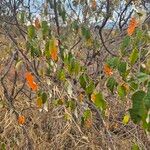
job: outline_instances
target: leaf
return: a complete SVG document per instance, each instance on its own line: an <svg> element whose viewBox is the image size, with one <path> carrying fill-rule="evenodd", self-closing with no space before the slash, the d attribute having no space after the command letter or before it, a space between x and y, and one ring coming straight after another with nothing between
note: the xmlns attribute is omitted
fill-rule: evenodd
<svg viewBox="0 0 150 150"><path fill-rule="evenodd" d="M21 18L20 16L21 23L25 23L25 11L21 11Z"/></svg>
<svg viewBox="0 0 150 150"><path fill-rule="evenodd" d="M83 89L86 89L87 80L87 76L84 74L82 74L79 78L79 80L80 84Z"/></svg>
<svg viewBox="0 0 150 150"><path fill-rule="evenodd" d="M138 90L140 91L135 92L132 96L131 98L132 100L132 108L129 110L131 118L132 119L135 124L136 122L136 124L140 122L145 115L145 109L144 102L144 98L146 94L144 91Z"/></svg>
<svg viewBox="0 0 150 150"><path fill-rule="evenodd" d="M2 143L1 148L1 150L6 150L6 146L5 143Z"/></svg>
<svg viewBox="0 0 150 150"><path fill-rule="evenodd" d="M148 88L146 95L144 98L145 105L148 111L150 108L150 80L148 83L147 89Z"/></svg>
<svg viewBox="0 0 150 150"><path fill-rule="evenodd" d="M41 27L40 22L38 18L36 18L35 21L35 27L36 29L40 29Z"/></svg>
<svg viewBox="0 0 150 150"><path fill-rule="evenodd" d="M132 150L140 150L139 146L136 144L134 144L131 149Z"/></svg>
<svg viewBox="0 0 150 150"><path fill-rule="evenodd" d="M109 66L114 69L117 68L118 65L120 61L119 62L119 58L115 57L112 57L108 59L107 62L108 66Z"/></svg>
<svg viewBox="0 0 150 150"><path fill-rule="evenodd" d="M147 74L142 72L140 72L137 74L137 78L139 82L139 83L143 83L149 79L150 77L150 75Z"/></svg>
<svg viewBox="0 0 150 150"><path fill-rule="evenodd" d="M69 100L67 103L67 108L70 108L73 112L75 110L76 106L76 104L74 100Z"/></svg>
<svg viewBox="0 0 150 150"><path fill-rule="evenodd" d="M49 33L50 32L49 27L47 21L42 21L41 25L42 23L42 28L43 38L44 40Z"/></svg>
<svg viewBox="0 0 150 150"><path fill-rule="evenodd" d="M125 62L120 62L118 65L118 70L121 76L125 77L127 70L127 63Z"/></svg>
<svg viewBox="0 0 150 150"><path fill-rule="evenodd" d="M92 113L90 109L86 109L88 110L85 110L81 119L81 124L85 125L85 127L90 128L92 125Z"/></svg>
<svg viewBox="0 0 150 150"><path fill-rule="evenodd" d="M17 62L15 66L16 70L19 71L21 70L23 63L23 61L21 60Z"/></svg>
<svg viewBox="0 0 150 150"><path fill-rule="evenodd" d="M93 11L95 11L97 6L96 0L92 0L92 4L91 7Z"/></svg>
<svg viewBox="0 0 150 150"><path fill-rule="evenodd" d="M124 98L125 97L127 93L126 88L122 85L118 85L117 87L118 95L121 97L119 98Z"/></svg>
<svg viewBox="0 0 150 150"><path fill-rule="evenodd" d="M42 92L41 97L43 105L47 100L47 96L46 92Z"/></svg>
<svg viewBox="0 0 150 150"><path fill-rule="evenodd" d="M135 29L137 26L137 22L135 18L131 18L128 26L127 33L130 37L133 33L134 33Z"/></svg>
<svg viewBox="0 0 150 150"><path fill-rule="evenodd" d="M64 81L66 78L65 72L62 68L60 71L59 69L57 76L59 80Z"/></svg>
<svg viewBox="0 0 150 150"><path fill-rule="evenodd" d="M25 77L27 81L30 88L34 91L36 91L38 89L38 85L34 82L34 78L30 72L27 72L25 75Z"/></svg>
<svg viewBox="0 0 150 150"><path fill-rule="evenodd" d="M103 111L106 109L106 102L104 98L103 97L102 93L100 92L95 94L95 96L94 100L95 98L94 103L98 109L99 108L102 112Z"/></svg>
<svg viewBox="0 0 150 150"><path fill-rule="evenodd" d="M106 85L109 90L113 93L114 89L118 84L114 78L112 77L110 77L107 81Z"/></svg>
<svg viewBox="0 0 150 150"><path fill-rule="evenodd" d="M28 37L31 39L35 38L36 35L35 28L33 25L29 25L31 26L28 26Z"/></svg>
<svg viewBox="0 0 150 150"><path fill-rule="evenodd" d="M86 89L86 93L90 95L91 94L92 94L95 88L95 85L93 81L89 81L91 82L87 85Z"/></svg>
<svg viewBox="0 0 150 150"><path fill-rule="evenodd" d="M114 73L113 72L109 65L105 64L103 68L104 72L106 75L110 76Z"/></svg>
<svg viewBox="0 0 150 150"><path fill-rule="evenodd" d="M50 41L47 41L45 44L45 49L44 54L46 57L46 59L49 59L50 57L49 45Z"/></svg>
<svg viewBox="0 0 150 150"><path fill-rule="evenodd" d="M137 60L139 56L139 53L137 49L135 49L137 48L133 49L132 53L131 53L129 58L131 66L132 65L134 65Z"/></svg>
<svg viewBox="0 0 150 150"><path fill-rule="evenodd" d="M122 121L124 125L128 124L130 117L130 115L128 114L124 116L123 121Z"/></svg>
<svg viewBox="0 0 150 150"><path fill-rule="evenodd" d="M39 97L37 99L37 105L40 109L42 107L43 103L42 99L43 98Z"/></svg>
<svg viewBox="0 0 150 150"><path fill-rule="evenodd" d="M82 25L81 30L83 36L86 40L89 39L90 39L91 35L89 29L87 27L83 26Z"/></svg>
<svg viewBox="0 0 150 150"><path fill-rule="evenodd" d="M57 61L58 59L58 40L53 37L50 41L49 44L49 49L51 57L51 58L53 61Z"/></svg>
<svg viewBox="0 0 150 150"><path fill-rule="evenodd" d="M23 125L25 122L25 117L22 115L21 115L18 117L18 121L19 125Z"/></svg>

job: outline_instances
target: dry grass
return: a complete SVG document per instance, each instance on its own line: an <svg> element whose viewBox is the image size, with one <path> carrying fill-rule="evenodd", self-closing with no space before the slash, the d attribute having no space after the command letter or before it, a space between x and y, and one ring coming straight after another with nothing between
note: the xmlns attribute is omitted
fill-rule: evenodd
<svg viewBox="0 0 150 150"><path fill-rule="evenodd" d="M4 105L3 108L0 108L0 142L6 144L6 149L11 149L20 150L28 149L29 141L31 146L32 144L32 149L41 150L101 150L109 149L124 150L130 150L135 141L142 149L148 149L150 143L146 134L140 127L135 125L131 122L126 126L122 124L122 118L125 111L128 105L118 102L120 101L115 101L115 97L110 97L108 102L110 107L109 108L107 116L104 120L106 124L104 128L97 120L95 113L93 111L93 125L89 128L85 127L81 127L80 119L75 119L72 114L64 105L56 107L55 108L50 99L49 100L49 105L48 112L44 111L40 112L36 106L34 101L29 101L21 95L17 99L14 104L17 111L22 113L26 118L26 122L24 126L29 137L28 140L26 136L22 127L18 125L15 114L7 107L6 102L2 94L1 93L1 97ZM66 120L64 117L64 113L70 115L70 119ZM80 110L76 111L80 114Z"/></svg>

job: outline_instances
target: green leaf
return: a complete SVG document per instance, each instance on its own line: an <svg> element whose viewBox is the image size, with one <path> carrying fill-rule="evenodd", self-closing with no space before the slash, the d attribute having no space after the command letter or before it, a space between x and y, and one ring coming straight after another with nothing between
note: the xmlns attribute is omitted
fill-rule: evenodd
<svg viewBox="0 0 150 150"><path fill-rule="evenodd" d="M117 68L118 65L120 61L119 62L119 58L115 57L112 57L107 60L107 64L112 68L114 69Z"/></svg>
<svg viewBox="0 0 150 150"><path fill-rule="evenodd" d="M36 31L34 26L33 25L29 25L31 26L28 26L28 37L31 39L35 38L36 34Z"/></svg>
<svg viewBox="0 0 150 150"><path fill-rule="evenodd" d="M44 54L46 57L46 59L50 59L51 58L50 55L49 45L50 41L47 41L45 45L45 49Z"/></svg>
<svg viewBox="0 0 150 150"><path fill-rule="evenodd" d="M148 89L146 95L144 99L145 105L148 111L150 108L150 80L148 83L148 88L147 86Z"/></svg>
<svg viewBox="0 0 150 150"><path fill-rule="evenodd" d="M127 72L127 63L125 62L120 62L118 65L118 70L121 76L125 77L125 76Z"/></svg>
<svg viewBox="0 0 150 150"><path fill-rule="evenodd" d="M71 26L73 29L74 30L77 32L79 28L78 22L75 20L72 24Z"/></svg>
<svg viewBox="0 0 150 150"><path fill-rule="evenodd" d="M59 70L57 76L59 80L64 81L66 78L65 72L62 68L62 70Z"/></svg>
<svg viewBox="0 0 150 150"><path fill-rule="evenodd" d="M91 82L87 85L86 89L86 93L90 95L91 94L92 94L95 88L95 85L93 81L89 81Z"/></svg>
<svg viewBox="0 0 150 150"><path fill-rule="evenodd" d="M25 23L25 11L22 11L20 15L20 17L21 23Z"/></svg>
<svg viewBox="0 0 150 150"><path fill-rule="evenodd" d="M67 107L71 109L71 110L75 110L76 106L76 104L74 100L69 100L67 103Z"/></svg>
<svg viewBox="0 0 150 150"><path fill-rule="evenodd" d="M47 101L47 95L44 91L41 95L41 97L43 104Z"/></svg>
<svg viewBox="0 0 150 150"><path fill-rule="evenodd" d="M137 83L134 81L130 82L131 91L132 90L134 91L137 90L139 86L138 83Z"/></svg>
<svg viewBox="0 0 150 150"><path fill-rule="evenodd" d="M127 94L126 89L123 85L118 85L117 88L118 96L119 94L120 98L124 98L126 95Z"/></svg>
<svg viewBox="0 0 150 150"><path fill-rule="evenodd" d="M144 91L138 90L140 91L135 92L132 96L131 98L132 100L132 108L129 110L131 118L132 119L135 124L136 122L136 124L140 122L145 115L145 109L144 102L144 98L146 94Z"/></svg>
<svg viewBox="0 0 150 150"><path fill-rule="evenodd" d="M98 108L102 111L104 111L106 108L106 102L101 92L100 92L96 94L95 95L95 101L94 102L97 107Z"/></svg>
<svg viewBox="0 0 150 150"><path fill-rule="evenodd" d="M74 67L74 72L76 76L78 75L81 69L80 64L77 62L75 62Z"/></svg>
<svg viewBox="0 0 150 150"><path fill-rule="evenodd" d="M141 72L137 74L137 78L140 83L142 83L146 81L150 78L150 75L146 74L146 73Z"/></svg>
<svg viewBox="0 0 150 150"><path fill-rule="evenodd" d="M85 121L90 118L91 118L91 116L92 114L90 109L88 109L84 111L83 115L84 121Z"/></svg>
<svg viewBox="0 0 150 150"><path fill-rule="evenodd" d="M107 81L106 85L111 92L113 93L114 89L118 84L114 78L115 77L110 77Z"/></svg>
<svg viewBox="0 0 150 150"><path fill-rule="evenodd" d="M88 39L90 39L91 35L89 29L87 27L83 26L82 25L81 29L83 37L87 40Z"/></svg>
<svg viewBox="0 0 150 150"><path fill-rule="evenodd" d="M131 66L132 65L134 65L137 60L139 56L139 54L138 49L134 48L136 49L133 49L131 55L130 53L130 58L129 58Z"/></svg>
<svg viewBox="0 0 150 150"><path fill-rule="evenodd" d="M80 84L83 89L86 89L87 81L87 75L83 74L79 77L79 80Z"/></svg>
<svg viewBox="0 0 150 150"><path fill-rule="evenodd" d="M43 39L47 38L45 37L48 36L50 33L49 27L47 21L42 21L41 25L42 23L42 27Z"/></svg>
<svg viewBox="0 0 150 150"><path fill-rule="evenodd" d="M132 150L140 150L140 149L137 144L134 144L131 149Z"/></svg>
<svg viewBox="0 0 150 150"><path fill-rule="evenodd" d="M2 143L1 148L1 150L6 150L6 146L5 143Z"/></svg>
<svg viewBox="0 0 150 150"><path fill-rule="evenodd" d="M126 55L127 51L128 46L129 48L130 42L131 41L129 36L126 36L123 40L121 47L121 53L122 55Z"/></svg>

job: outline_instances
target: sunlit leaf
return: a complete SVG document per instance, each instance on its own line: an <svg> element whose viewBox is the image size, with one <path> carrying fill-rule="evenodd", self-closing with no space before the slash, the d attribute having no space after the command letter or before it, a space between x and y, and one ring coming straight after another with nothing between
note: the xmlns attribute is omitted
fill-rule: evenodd
<svg viewBox="0 0 150 150"><path fill-rule="evenodd" d="M126 124L124 125L128 124L130 117L130 115L128 114L126 115L125 115L122 122L124 123L122 124Z"/></svg>

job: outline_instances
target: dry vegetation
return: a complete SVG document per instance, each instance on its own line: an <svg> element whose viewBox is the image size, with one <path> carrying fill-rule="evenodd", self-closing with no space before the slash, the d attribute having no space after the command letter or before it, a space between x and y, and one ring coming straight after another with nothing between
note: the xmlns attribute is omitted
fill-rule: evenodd
<svg viewBox="0 0 150 150"><path fill-rule="evenodd" d="M108 76L103 71L103 67L107 59L113 57L107 50L107 48L116 55L116 54L120 53L121 44L126 36L126 27L121 30L117 29L103 29L103 36L105 43L100 40L99 33L99 29L91 27L90 31L92 39L92 46L86 46L89 44L84 38L80 29L77 34L70 26L69 22L67 28L60 27L59 31L61 33L57 35L58 30L58 26L53 23L54 28L50 29L53 36L60 37L62 46L66 46L67 51L71 52L80 65L86 67L86 72L96 85L94 91L102 91L107 104L106 110L101 112L92 101L89 96L80 85L78 81L79 77L82 73L82 71L75 75L69 74L68 68L62 63L62 59L59 58L55 65L51 66L51 70L50 74L46 74L48 63L44 55L39 57L31 57L29 50L26 46L28 40L27 25L22 25L19 21L20 25L12 25L0 26L0 101L0 150L83 150L140 150L149 150L150 144L150 134L139 125L141 124L135 125L131 119L127 124L123 124L123 119L132 105L130 92L125 100L121 100L116 90L113 95L107 87L106 83ZM47 100L40 108L37 102L37 91L32 91L29 87L25 79L25 73L30 70L35 76L35 81L41 89L47 93ZM82 124L82 119L84 112L88 107L92 114L90 119L86 123ZM58 72L63 65L66 75L64 80L60 80L57 78ZM41 49L44 49L46 44L46 40L34 38ZM149 47L148 40L140 47L149 57ZM115 68L113 74L119 83L124 82ZM18 119L19 114L25 116L25 123L19 124ZM72 85L72 95L68 92L66 87L70 84ZM132 67L133 73L139 69L138 63ZM121 57L121 60L127 61L129 56ZM69 101L73 101L75 106L73 109L68 104L73 105ZM134 47L129 47L126 52L128 54ZM19 67L15 67L20 60L22 62ZM142 60L143 65L146 59ZM19 34L23 32L23 36ZM148 30L149 26L145 29Z"/></svg>

